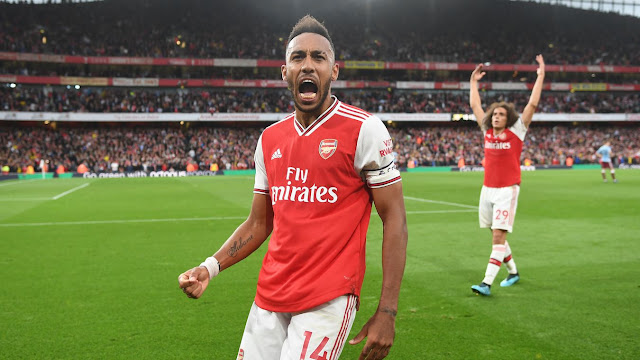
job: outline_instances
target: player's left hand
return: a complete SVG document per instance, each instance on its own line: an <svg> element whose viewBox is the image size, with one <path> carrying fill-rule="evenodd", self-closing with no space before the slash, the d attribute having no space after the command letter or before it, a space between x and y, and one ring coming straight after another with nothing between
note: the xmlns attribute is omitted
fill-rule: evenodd
<svg viewBox="0 0 640 360"><path fill-rule="evenodd" d="M367 339L358 360L378 360L383 359L388 355L394 340L395 334L395 317L388 313L377 311L363 327L361 331L348 343L351 345L359 344L366 336Z"/></svg>

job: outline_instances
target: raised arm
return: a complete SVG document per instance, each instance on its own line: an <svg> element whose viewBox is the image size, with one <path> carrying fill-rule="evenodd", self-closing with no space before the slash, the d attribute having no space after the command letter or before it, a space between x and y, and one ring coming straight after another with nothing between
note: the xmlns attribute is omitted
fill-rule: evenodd
<svg viewBox="0 0 640 360"><path fill-rule="evenodd" d="M544 81L545 71L545 65L544 61L543 56L539 54L536 57L536 61L538 62L539 66L537 70L537 78L535 83L531 94L530 99L524 110L522 114L522 120L525 126L528 128L532 120L533 115L535 112L541 97L541 93Z"/></svg>
<svg viewBox="0 0 640 360"><path fill-rule="evenodd" d="M475 116L477 122L480 127L482 127L482 122L485 114L483 110L479 93L478 88L478 81L487 73L482 71L483 67L483 64L478 64L474 71L472 72L470 80L470 105Z"/></svg>
<svg viewBox="0 0 640 360"><path fill-rule="evenodd" d="M254 194L251 211L246 221L241 224L213 256L219 263L219 270L226 269L242 260L258 249L271 233L273 226L273 211L269 196L258 194ZM190 298L199 298L206 289L210 279L210 274L206 267L202 266L198 266L183 273L179 276L179 286Z"/></svg>
<svg viewBox="0 0 640 360"><path fill-rule="evenodd" d="M357 344L366 337L367 341L358 359L381 359L387 356L393 343L395 332L395 320L398 309L398 300L406 259L406 251L408 236L405 208L403 198L402 183L398 182L387 187L372 189L372 194L377 211L383 223L382 265L383 270L382 289L378 307L375 313L364 326L360 332L351 340L350 344Z"/></svg>

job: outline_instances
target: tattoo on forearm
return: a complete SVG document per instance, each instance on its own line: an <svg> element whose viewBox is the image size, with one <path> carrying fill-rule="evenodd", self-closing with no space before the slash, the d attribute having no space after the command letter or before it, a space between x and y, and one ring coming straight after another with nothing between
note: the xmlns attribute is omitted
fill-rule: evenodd
<svg viewBox="0 0 640 360"><path fill-rule="evenodd" d="M240 240L235 241L233 245L231 247L227 252L230 257L235 257L240 250L250 241L252 240L253 236L254 235L250 235L245 241L241 238L238 239Z"/></svg>
<svg viewBox="0 0 640 360"><path fill-rule="evenodd" d="M387 307L380 309L379 312L385 313L390 315L395 318L397 314L397 311Z"/></svg>

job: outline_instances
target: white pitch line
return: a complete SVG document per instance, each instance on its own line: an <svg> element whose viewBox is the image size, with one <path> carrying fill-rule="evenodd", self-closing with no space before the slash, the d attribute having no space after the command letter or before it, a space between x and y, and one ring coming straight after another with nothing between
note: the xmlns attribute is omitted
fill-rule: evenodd
<svg viewBox="0 0 640 360"><path fill-rule="evenodd" d="M59 222L26 223L5 223L7 224L0 223L0 227L22 227L45 226L72 225L86 225L109 224L147 223L164 222L194 221L208 221L231 220L243 220L247 217L208 217L206 218L176 218L154 219L142 219L120 220L107 220L85 221Z"/></svg>
<svg viewBox="0 0 640 360"><path fill-rule="evenodd" d="M28 182L30 182L36 180L42 180L40 179L31 179L27 180L20 180L12 181L10 180L7 182L0 183L0 187L5 186L13 185L18 184L22 184Z"/></svg>
<svg viewBox="0 0 640 360"><path fill-rule="evenodd" d="M412 200L422 202L432 203L441 204L460 207L466 208L473 209L477 210L479 208L477 206L473 206L464 204L455 203L440 201L426 199L411 197L406 196L403 198L410 200Z"/></svg>
<svg viewBox="0 0 640 360"><path fill-rule="evenodd" d="M0 227L22 227L45 226L76 225L118 224L139 223L169 222L188 221L208 221L231 220L242 220L247 218L245 217L208 217L204 218L176 218L154 219L113 220L80 221L66 222L53 222L31 223L10 223L4 224L0 223ZM435 203L469 208L474 210L446 210L424 211L408 211L407 214L424 214L447 213L472 212L477 211L477 207L461 204L438 201L411 197L405 197L406 199L424 202ZM70 190L62 194L58 195L58 198L78 189L88 186L89 182L80 186Z"/></svg>
<svg viewBox="0 0 640 360"><path fill-rule="evenodd" d="M89 225L112 224L150 223L165 222L194 221L210 221L233 220L243 220L247 217L207 217L205 218L176 218L154 219L141 219L119 220L106 220L84 221L60 222L23 223L5 223L7 224L0 223L0 227L24 227L47 226L74 225ZM422 214L449 213L472 212L476 210L441 210L439 211L408 211L407 214Z"/></svg>
<svg viewBox="0 0 640 360"><path fill-rule="evenodd" d="M13 202L32 201L48 201L52 199L50 198L0 198L0 202Z"/></svg>
<svg viewBox="0 0 640 360"><path fill-rule="evenodd" d="M438 211L408 211L405 213L410 214L427 214L446 213L458 213L471 212L475 212L478 210L442 210Z"/></svg>
<svg viewBox="0 0 640 360"><path fill-rule="evenodd" d="M56 200L73 192L77 190L81 189L90 185L90 183L86 183L69 190L62 193L53 197L52 200Z"/></svg>

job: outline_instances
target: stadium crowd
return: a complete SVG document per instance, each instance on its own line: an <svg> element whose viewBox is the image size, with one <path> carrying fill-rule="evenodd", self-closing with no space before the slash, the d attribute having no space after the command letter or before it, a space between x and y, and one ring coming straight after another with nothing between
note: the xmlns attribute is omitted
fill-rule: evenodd
<svg viewBox="0 0 640 360"><path fill-rule="evenodd" d="M566 165L569 157L571 164L597 163L595 152L606 140L611 140L616 156L615 164L640 164L640 128L636 126L627 128L608 126L591 127L587 125L570 126L566 125L553 125L533 122L524 143L521 164L526 165ZM413 127L397 129L390 129L398 155L398 163L419 166L449 166L459 164L462 157L465 165L482 165L484 155L484 138L475 124L468 126L459 126Z"/></svg>
<svg viewBox="0 0 640 360"><path fill-rule="evenodd" d="M411 62L434 61L469 63L490 61L496 63L532 63L536 53L543 53L548 64L597 64L640 65L640 21L636 18L549 5L491 0L473 1L450 0L446 2L407 0L400 6L392 2L346 2L338 0L329 0L341 5L317 10L314 15L323 20L333 29L337 58L344 60L377 60ZM0 51L91 56L119 56L282 59L291 20L299 18L306 9L291 6L291 0L270 0L257 3L244 0L221 2L194 0L187 5L179 1L156 2L137 0L41 5L0 3ZM500 19L500 27L489 26L486 19ZM540 27L551 18L552 26ZM281 8L290 8L291 14Z"/></svg>
<svg viewBox="0 0 640 360"><path fill-rule="evenodd" d="M29 62L6 62L0 64L0 75L11 75L47 77L67 76L72 77L111 77L166 79L178 79L182 80L195 79L274 80L281 79L280 67L257 67L253 68L237 67L183 66L132 66L68 64ZM426 81L447 82L451 81L466 82L469 77L469 71L447 70L429 71L425 70L411 71L404 69L355 69L341 66L339 80L380 81L386 81L392 83L399 81ZM545 78L550 82L583 83L640 84L640 74L636 73L586 72L548 72ZM488 66L486 82L533 82L535 78L535 72L506 71L494 71Z"/></svg>
<svg viewBox="0 0 640 360"><path fill-rule="evenodd" d="M79 91L72 88L56 87L25 87L13 89L5 87L0 90L0 110L5 111L83 112L138 112L149 113L172 112L185 113L200 112L204 113L229 112L293 112L293 106L290 100L290 93L286 90L276 90L266 91L258 89L234 90L204 89L175 89L165 90L155 89L85 88Z"/></svg>
<svg viewBox="0 0 640 360"><path fill-rule="evenodd" d="M342 6L320 8L313 14L331 27L338 60L380 61L532 64L536 54L543 53L548 64L583 64L640 65L640 19L528 2L408 0L402 3L329 0ZM94 56L283 59L290 23L308 10L293 6L291 14L280 10L291 5L291 0L210 2L206 0L153 2L148 0L114 0L73 4L0 3L0 51L10 52ZM11 172L26 172L28 168L38 169L40 159L47 159L53 167L75 172L80 165L93 172L253 168L253 154L260 130L259 125L244 128L209 125L177 127L170 124L138 125L60 124L56 126L0 124L0 166L9 166ZM290 113L294 107L287 89L173 88L68 87L7 84L0 88L0 111L176 113L225 113L229 112ZM636 125L621 126L592 124L560 125L534 122L525 143L522 162L534 165L561 165L569 158L575 163L595 163L594 151L607 139L611 139L618 163L640 162L640 128ZM399 166L451 166L459 164L481 165L484 141L476 125L463 122L455 124L408 124L390 128ZM34 76L149 77L188 79L279 79L279 68L254 67L119 66L2 61L0 73ZM467 90L401 90L391 86L386 89L332 90L341 100L374 113L471 113ZM544 92L537 110L542 113L640 113L640 95L636 92ZM341 69L340 79L376 81L468 81L470 72ZM637 73L549 73L550 82L599 82L639 84ZM528 91L482 91L482 103L509 101L522 111L529 98ZM488 72L486 81L528 82L535 73ZM500 19L500 27L490 26L486 19Z"/></svg>
<svg viewBox="0 0 640 360"><path fill-rule="evenodd" d="M254 169L253 154L262 129L258 127L218 127L210 126L178 127L166 125L129 126L123 127L86 125L76 127L4 126L0 134L0 166L8 165L11 172L26 173L29 166L37 172L41 158L50 161L49 169L55 169L61 166L67 171L76 172L81 163L91 172L118 172L172 170L211 170L213 163L215 169ZM580 125L576 126L533 123L525 142L521 163L535 165L564 165L568 157L576 164L597 162L595 152L604 141L611 140L617 163L640 163L640 126L621 127ZM475 124L468 123L437 125L427 124L389 129L395 145L395 154L401 167L427 166L457 166L462 157L467 166L482 164L483 152L483 137Z"/></svg>
<svg viewBox="0 0 640 360"><path fill-rule="evenodd" d="M293 112L293 104L289 91L285 89L260 89L256 88L232 89L190 88L186 89L130 88L82 88L77 90L72 87L0 87L0 111L79 112L188 113L199 112L204 113L251 112L256 113ZM374 113L470 113L468 91L427 91L387 89L333 90L339 99ZM538 108L540 112L549 113L640 113L640 93L634 92L545 92ZM512 91L487 91L483 93L483 102L488 104L499 101L513 102L518 109L523 109L529 98L528 92Z"/></svg>
<svg viewBox="0 0 640 360"><path fill-rule="evenodd" d="M260 133L258 128L214 128L202 127L195 130L184 130L163 126L161 127L127 128L72 128L56 130L50 128L22 127L7 129L0 134L0 143L5 144L0 151L0 163L9 165L12 172L25 172L29 165L39 168L39 159L47 159L51 164L48 169L56 169L60 164L68 171L76 171L81 163L90 171L99 172L111 172L186 170L190 163L198 169L210 170L212 164L216 163L223 169L242 169L253 168L253 153Z"/></svg>

